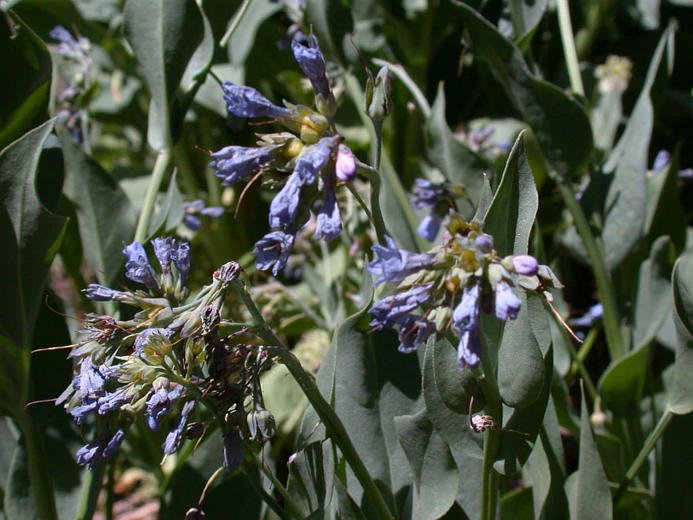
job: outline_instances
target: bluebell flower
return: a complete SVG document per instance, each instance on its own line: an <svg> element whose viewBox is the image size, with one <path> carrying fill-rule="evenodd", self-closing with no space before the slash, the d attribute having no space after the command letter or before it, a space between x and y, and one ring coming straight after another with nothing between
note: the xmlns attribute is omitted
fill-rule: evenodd
<svg viewBox="0 0 693 520"><path fill-rule="evenodd" d="M291 46L293 54L301 69L310 81L316 93L320 94L326 98L330 95L329 83L326 74L326 69L325 62L316 37L311 34L308 38L308 42L309 46L304 46L296 40L291 41Z"/></svg>
<svg viewBox="0 0 693 520"><path fill-rule="evenodd" d="M232 472L239 468L243 461L244 457L244 450L238 430L232 430L230 431L224 432L223 437L224 444L223 453L223 466L227 472Z"/></svg>
<svg viewBox="0 0 693 520"><path fill-rule="evenodd" d="M124 438L125 434L124 429L120 429L116 431L116 432L107 443L103 450L102 456L105 458L116 454L120 447Z"/></svg>
<svg viewBox="0 0 693 520"><path fill-rule="evenodd" d="M172 259L176 242L173 237L167 237L165 238L154 238L152 241L154 252L157 259L164 274L169 273L171 268Z"/></svg>
<svg viewBox="0 0 693 520"><path fill-rule="evenodd" d="M188 243L183 241L178 243L173 255L173 261L176 268L178 270L180 283L183 287L187 285L188 275L191 263L191 258L190 247Z"/></svg>
<svg viewBox="0 0 693 520"><path fill-rule="evenodd" d="M521 299L515 295L508 283L504 281L499 281L495 287L495 313L497 318L504 321L516 318L521 306Z"/></svg>
<svg viewBox="0 0 693 520"><path fill-rule="evenodd" d="M268 117L274 119L282 119L290 117L290 112L288 109L281 107L275 105L253 87L235 85L231 82L226 81L222 85L224 96L229 112L239 117L249 118L264 117Z"/></svg>
<svg viewBox="0 0 693 520"><path fill-rule="evenodd" d="M114 290L98 284L89 284L84 291L87 298L93 301L97 301L101 302L106 301L110 301L122 299L126 295L122 291Z"/></svg>
<svg viewBox="0 0 693 520"><path fill-rule="evenodd" d="M400 329L398 337L400 344L397 349L403 353L410 353L418 349L436 330L434 323L420 316L409 315L405 322Z"/></svg>
<svg viewBox="0 0 693 520"><path fill-rule="evenodd" d="M371 248L379 257L368 264L368 268L374 276L378 277L375 282L375 285L385 282L393 282L400 281L412 274L420 270L428 268L433 264L434 256L426 253L413 253L399 249L393 239L387 236L385 238L387 246L376 245Z"/></svg>
<svg viewBox="0 0 693 520"><path fill-rule="evenodd" d="M163 417L167 414L174 402L184 394L185 390L183 386L177 384L170 389L168 381L164 378L159 380L155 381L155 385L154 392L146 403L146 407L145 416L147 424L154 432L160 430L160 423Z"/></svg>
<svg viewBox="0 0 693 520"><path fill-rule="evenodd" d="M533 256L529 255L516 255L512 257L512 263L514 271L518 274L532 276L538 273L538 261Z"/></svg>
<svg viewBox="0 0 693 520"><path fill-rule="evenodd" d="M65 57L78 61L83 61L87 59L89 54L89 41L85 38L80 38L79 41L73 37L71 33L62 26L56 26L49 32L49 36L60 43L58 46L58 53Z"/></svg>
<svg viewBox="0 0 693 520"><path fill-rule="evenodd" d="M231 185L268 166L273 162L274 158L273 152L278 146L245 147L239 146L229 146L211 154L213 161L208 165L215 171L215 175L222 179L222 185L227 186Z"/></svg>
<svg viewBox="0 0 693 520"><path fill-rule="evenodd" d="M133 345L135 355L139 356L143 356L145 352L144 348L146 344L150 342L153 336L159 336L165 339L169 339L174 335L174 331L164 328L150 328L138 333Z"/></svg>
<svg viewBox="0 0 693 520"><path fill-rule="evenodd" d="M462 333L479 327L480 300L481 287L479 283L474 283L464 288L462 299L454 310L452 319L453 329L458 333Z"/></svg>
<svg viewBox="0 0 693 520"><path fill-rule="evenodd" d="M304 185L313 184L321 170L326 166L331 158L335 148L338 144L338 136L323 137L314 145L308 148L306 152L299 158L294 169L294 174L298 175Z"/></svg>
<svg viewBox="0 0 693 520"><path fill-rule="evenodd" d="M79 390L83 399L87 397L98 397L103 394L106 382L116 377L111 368L104 365L97 366L93 364L91 357L88 356L83 358L80 364L79 385Z"/></svg>
<svg viewBox="0 0 693 520"><path fill-rule="evenodd" d="M196 400L189 400L183 405L181 413L176 425L168 434L162 447L165 454L170 455L174 453L178 450L189 416L196 404Z"/></svg>
<svg viewBox="0 0 693 520"><path fill-rule="evenodd" d="M446 195L446 187L448 183L434 183L422 178L416 178L412 191L414 196L413 204L416 209L434 209Z"/></svg>
<svg viewBox="0 0 693 520"><path fill-rule="evenodd" d="M300 199L300 193L303 183L301 178L295 171L287 180L285 184L282 188L275 196L270 204L269 219L269 225L273 228L277 228L290 225L294 221Z"/></svg>
<svg viewBox="0 0 693 520"><path fill-rule="evenodd" d="M421 221L417 229L418 234L427 240L427 241L432 242L434 241L439 231L440 227L442 223L442 219L436 214L432 214L424 217Z"/></svg>
<svg viewBox="0 0 693 520"><path fill-rule="evenodd" d="M654 160L652 167L652 172L657 172L661 170L670 164L671 160L671 154L666 150L660 150L657 154Z"/></svg>
<svg viewBox="0 0 693 520"><path fill-rule="evenodd" d="M580 317L570 320L570 323L574 326L579 327L583 327L588 328L593 326L596 321L602 317L603 313L603 307L601 303L598 303L593 305L589 308L587 313Z"/></svg>
<svg viewBox="0 0 693 520"><path fill-rule="evenodd" d="M344 144L339 144L337 154L335 165L335 173L337 178L342 181L347 182L352 181L356 176L357 168L356 159L352 151Z"/></svg>
<svg viewBox="0 0 693 520"><path fill-rule="evenodd" d="M318 238L323 238L327 241L331 241L339 235L342 229L341 215L337 201L335 189L335 180L331 173L323 176L323 187L324 195L322 207L316 218L316 225L315 236Z"/></svg>
<svg viewBox="0 0 693 520"><path fill-rule="evenodd" d="M125 388L122 388L98 398L97 403L98 403L97 412L100 415L105 415L120 408L131 400L128 390Z"/></svg>
<svg viewBox="0 0 693 520"><path fill-rule="evenodd" d="M277 276L280 270L284 268L288 259L290 251L293 245L295 238L293 234L286 233L282 231L274 231L267 234L255 244L254 252L257 256L256 263L256 267L261 270L267 270L271 269L274 276Z"/></svg>
<svg viewBox="0 0 693 520"><path fill-rule="evenodd" d="M474 369L480 364L482 351L479 337L478 328L474 328L472 329L463 331L461 335L457 353L458 363L458 369L463 370L467 367Z"/></svg>
<svg viewBox="0 0 693 520"><path fill-rule="evenodd" d="M141 243L136 241L126 246L122 253L127 257L126 266L126 277L135 282L144 284L151 292L159 292L159 288L154 276L154 272L150 264L145 251Z"/></svg>
<svg viewBox="0 0 693 520"><path fill-rule="evenodd" d="M87 465L90 472L94 467L101 459L115 454L119 448L124 436L124 431L120 429L114 434L107 430L102 433L98 438L79 449L76 454L77 462L80 465Z"/></svg>
<svg viewBox="0 0 693 520"><path fill-rule="evenodd" d="M418 285L406 291L398 293L384 298L374 303L369 310L372 317L370 325L376 327L392 327L395 325L401 325L405 326L409 324L411 312L429 299L432 283L422 285Z"/></svg>

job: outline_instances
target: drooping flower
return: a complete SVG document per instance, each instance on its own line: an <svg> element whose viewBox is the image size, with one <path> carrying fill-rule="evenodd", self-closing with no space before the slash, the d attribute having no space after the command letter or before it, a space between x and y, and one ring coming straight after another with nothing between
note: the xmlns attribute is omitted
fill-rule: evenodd
<svg viewBox="0 0 693 520"><path fill-rule="evenodd" d="M479 365L481 360L481 344L479 338L478 328L473 328L473 329L462 331L460 339L457 356L458 362L458 369L462 370L467 367L473 369Z"/></svg>
<svg viewBox="0 0 693 520"><path fill-rule="evenodd" d="M162 447L165 454L170 455L176 452L179 448L183 433L187 424L189 416L198 401L190 400L183 405L181 413L176 425L168 434Z"/></svg>
<svg viewBox="0 0 693 520"><path fill-rule="evenodd" d="M324 194L322 207L317 216L316 225L315 236L330 241L337 237L340 233L342 229L341 215L337 201L335 189L335 178L331 173L323 174L323 188Z"/></svg>
<svg viewBox="0 0 693 520"><path fill-rule="evenodd" d="M397 349L403 353L410 353L416 351L436 330L434 323L422 316L417 316L409 315L404 324L401 326L398 337L400 343Z"/></svg>
<svg viewBox="0 0 693 520"><path fill-rule="evenodd" d="M429 299L432 282L427 284L418 285L406 291L397 293L375 302L369 310L372 317L370 325L374 327L392 327L395 325L408 325L410 313L423 303Z"/></svg>
<svg viewBox="0 0 693 520"><path fill-rule="evenodd" d="M213 160L209 166L215 170L215 175L222 179L222 185L229 186L249 176L253 173L269 166L274 160L273 152L277 149L277 146L243 147L244 146L229 146L211 154Z"/></svg>
<svg viewBox="0 0 693 520"><path fill-rule="evenodd" d="M288 259L289 253L293 245L295 238L293 234L282 232L284 231L274 231L267 234L255 244L254 252L257 256L256 263L257 268L261 270L271 270L274 276L277 276L280 270L284 268Z"/></svg>
<svg viewBox="0 0 693 520"><path fill-rule="evenodd" d="M264 117L268 117L274 119L282 119L290 117L290 112L288 109L275 105L258 91L252 87L246 86L240 86L228 81L222 83L222 87L228 111L239 117L249 118Z"/></svg>
<svg viewBox="0 0 693 520"><path fill-rule="evenodd" d="M339 139L336 135L329 137L324 137L318 141L315 145L308 148L306 153L299 158L294 169L294 174L298 175L304 185L313 184L317 178L318 174L326 167L331 158Z"/></svg>
<svg viewBox="0 0 693 520"><path fill-rule="evenodd" d="M474 283L464 289L462 299L454 311L452 319L453 323L453 328L457 333L461 333L472 330L477 328L479 324L480 302L480 297L481 287L479 283Z"/></svg>
<svg viewBox="0 0 693 520"><path fill-rule="evenodd" d="M443 220L448 210L448 189L449 183L445 182L436 184L421 178L416 178L413 190L414 197L413 202L413 206L417 209L428 209L431 211L429 215L423 218L416 231L424 238L430 242L434 241L438 233Z"/></svg>
<svg viewBox="0 0 693 520"><path fill-rule="evenodd" d="M326 74L326 69L325 62L316 37L312 34L307 37L308 42L308 46L304 46L296 40L291 41L291 46L293 54L301 69L310 81L316 93L321 95L327 98L330 94L329 83Z"/></svg>
<svg viewBox="0 0 693 520"><path fill-rule="evenodd" d="M431 214L424 217L417 228L417 232L424 238L430 242L434 241L440 229L442 222L442 218L441 218L435 214Z"/></svg>
<svg viewBox="0 0 693 520"><path fill-rule="evenodd" d="M270 204L269 219L269 225L273 228L278 228L292 224L295 218L300 199L300 193L303 182L300 176L295 171L287 180L284 186L275 196Z"/></svg>
<svg viewBox="0 0 693 520"><path fill-rule="evenodd" d="M179 242L175 250L172 258L175 266L179 274L180 285L186 286L189 271L191 263L191 256L189 242Z"/></svg>
<svg viewBox="0 0 693 520"><path fill-rule="evenodd" d="M170 272L174 250L176 243L175 239L172 237L167 237L165 238L154 238L152 241L154 252L163 273L167 273Z"/></svg>
<svg viewBox="0 0 693 520"><path fill-rule="evenodd" d="M78 465L88 465L89 471L92 471L95 465L102 459L113 455L117 452L124 437L124 431L121 428L114 433L108 430L103 432L98 438L79 449L76 455Z"/></svg>
<svg viewBox="0 0 693 520"><path fill-rule="evenodd" d="M171 388L167 378L158 378L153 385L154 391L150 398L146 401L146 407L145 416L147 424L152 431L159 431L161 419L166 415L173 404L178 399L184 394L185 390L181 385L176 384Z"/></svg>
<svg viewBox="0 0 693 520"><path fill-rule="evenodd" d="M504 321L516 318L521 306L521 301L515 294L506 281L499 281L495 287L495 313L497 318Z"/></svg>
<svg viewBox="0 0 693 520"><path fill-rule="evenodd" d="M154 276L154 272L150 264L145 251L141 243L136 241L126 246L122 253L127 257L126 266L126 277L135 282L144 284L151 292L159 292L159 288Z"/></svg>
<svg viewBox="0 0 693 520"><path fill-rule="evenodd" d="M385 236L387 246L375 245L371 248L379 257L368 264L368 268L372 274L378 277L375 281L375 285L385 282L393 282L400 281L413 273L431 266L434 260L434 256L426 253L413 253L399 249L394 241L391 237Z"/></svg>

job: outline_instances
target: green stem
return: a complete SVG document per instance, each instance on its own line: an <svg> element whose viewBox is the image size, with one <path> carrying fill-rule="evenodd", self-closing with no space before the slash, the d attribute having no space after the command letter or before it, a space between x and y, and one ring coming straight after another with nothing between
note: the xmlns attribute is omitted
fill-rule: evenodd
<svg viewBox="0 0 693 520"><path fill-rule="evenodd" d="M563 325L554 313L551 314L556 322L572 360L572 365L568 377L571 378L579 371L589 395L593 402L597 401L599 397L598 393L590 375L583 363L583 358L580 357L580 353L576 351L572 343L572 340L565 329ZM594 333L590 343L594 343L595 334ZM592 331L598 331L594 327L590 332L592 335ZM590 339L589 334L586 342Z"/></svg>
<svg viewBox="0 0 693 520"><path fill-rule="evenodd" d="M401 65L394 64L382 59L376 58L372 60L375 65L381 66L387 66L392 73L403 83L413 96L422 113L426 119L430 117L432 110L425 96L418 86Z"/></svg>
<svg viewBox="0 0 693 520"><path fill-rule="evenodd" d="M275 488L283 498L286 509L288 509L289 513L292 517L301 520L304 516L300 508L293 499L286 488L284 486L274 474L264 461L258 459L257 455L252 450L246 442L246 447L246 451L251 453L256 464L261 468L263 472L272 483Z"/></svg>
<svg viewBox="0 0 693 520"><path fill-rule="evenodd" d="M254 489L257 494L261 496L264 501L278 517L284 520L289 520L287 515L273 496L264 489L259 475L249 469L251 467L246 461L246 467L244 467L244 472L248 478L248 481Z"/></svg>
<svg viewBox="0 0 693 520"><path fill-rule="evenodd" d="M626 490L629 483L636 475L649 454L655 446L660 437L663 435L670 422L675 415L668 409L662 416L655 428L650 434L646 440L642 448L627 471L625 476L619 487L614 495L613 500L614 505L616 505Z"/></svg>
<svg viewBox="0 0 693 520"><path fill-rule="evenodd" d="M155 201L157 196L165 173L168 167L171 157L170 149L163 149L158 155L154 166L147 190L143 207L138 222L135 235L134 240L142 243L147 237L148 230L153 212Z"/></svg>
<svg viewBox="0 0 693 520"><path fill-rule="evenodd" d="M559 26L568 73L573 91L584 97L584 88L581 77L570 16L568 0L557 0Z"/></svg>
<svg viewBox="0 0 693 520"><path fill-rule="evenodd" d="M90 520L92 517L96 508L96 504L102 485L102 480L105 466L105 462L101 462L94 467L93 471L83 471L80 500L77 512L75 518L77 520Z"/></svg>
<svg viewBox="0 0 693 520"><path fill-rule="evenodd" d="M482 489L481 520L495 520L498 489L498 476L493 466L500 444L501 431L490 429L486 431L483 453L482 472ZM502 425L502 404L495 376L495 368L492 363L486 343L483 342L482 363L484 374L484 378L479 381L486 400L486 411L498 425Z"/></svg>
<svg viewBox="0 0 693 520"><path fill-rule="evenodd" d="M219 46L223 48L227 45L229 41L239 24L243 16L250 6L251 0L244 0L243 4L239 8L235 15L233 20L219 42Z"/></svg>
<svg viewBox="0 0 693 520"><path fill-rule="evenodd" d="M369 166L359 162L358 165L362 170L365 170L371 188L370 193L371 207L373 211L371 213L365 203L350 182L346 184L348 188L362 207L374 228L380 244L385 245L385 235L389 235L380 206L379 201L381 184L381 180L377 171Z"/></svg>
<svg viewBox="0 0 693 520"><path fill-rule="evenodd" d="M239 280L234 280L232 283L252 317L258 328L256 332L269 346L277 346L271 351L279 357L299 385L325 426L328 435L337 445L354 472L376 513L378 518L390 520L394 518L390 512L384 499L356 450L343 424L328 402L324 399L316 385L312 376L305 372L300 362L283 344L272 331L265 321L246 289L245 285Z"/></svg>
<svg viewBox="0 0 693 520"><path fill-rule="evenodd" d="M22 429L26 447L31 485L31 493L34 497L36 509L36 519L41 520L58 520L50 472L47 464L45 447L42 435L40 430L31 417L27 414L22 423Z"/></svg>
<svg viewBox="0 0 693 520"><path fill-rule="evenodd" d="M106 520L113 520L114 491L115 479L115 469L116 465L115 462L116 460L115 457L107 462L108 468L107 477L106 492L105 515Z"/></svg>
<svg viewBox="0 0 693 520"><path fill-rule="evenodd" d="M625 353L625 350L621 335L618 312L613 284L605 264L602 247L592 232L585 216L571 188L561 180L558 180L558 189L568 210L572 216L578 233L587 252L595 278L596 285L603 308L603 322L609 351L612 360L616 359Z"/></svg>

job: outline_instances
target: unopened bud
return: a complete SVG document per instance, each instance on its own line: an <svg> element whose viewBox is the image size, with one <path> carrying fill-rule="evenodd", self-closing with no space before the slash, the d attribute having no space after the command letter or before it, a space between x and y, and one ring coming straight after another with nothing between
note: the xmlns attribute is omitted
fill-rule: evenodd
<svg viewBox="0 0 693 520"><path fill-rule="evenodd" d="M378 73L374 82L369 78L366 87L366 91L365 110L369 117L374 120L381 120L386 118L391 112L391 101L390 97L391 87L391 82L389 70L387 66L383 66Z"/></svg>

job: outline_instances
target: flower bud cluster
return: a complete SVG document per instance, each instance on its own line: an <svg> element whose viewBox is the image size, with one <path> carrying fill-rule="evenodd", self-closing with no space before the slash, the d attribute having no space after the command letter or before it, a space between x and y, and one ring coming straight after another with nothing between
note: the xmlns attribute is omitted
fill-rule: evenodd
<svg viewBox="0 0 693 520"><path fill-rule="evenodd" d="M97 301L113 300L139 309L130 320L121 321L111 316L88 314L83 340L72 349L70 357L76 360L74 376L70 384L56 401L81 425L87 417L93 417L96 433L93 440L77 452L77 461L91 469L101 460L116 453L130 426L140 414L151 431L159 431L165 424L169 431L162 446L164 454L173 454L178 450L184 437L199 438L212 420L219 420L225 440L224 460L228 470L236 469L243 459L242 440L264 439L272 434L271 417L263 408L258 374L270 360L262 348L236 344L233 340L237 334L221 337L218 329L223 325L220 316L227 288L237 278L242 268L232 261L215 272L211 284L204 287L189 301L182 301L187 295L187 275L190 265L189 244L170 238L154 239L153 249L162 271L156 274L142 245L135 242L125 248L127 278L145 286L147 290L117 291L93 284L85 291L88 298ZM204 421L195 423L192 416L202 403L211 413L198 412ZM253 406L247 420L246 401Z"/></svg>
<svg viewBox="0 0 693 520"><path fill-rule="evenodd" d="M422 178L416 178L413 189L413 206L417 209L426 209L430 210L430 214L423 218L420 223L417 230L420 235L430 242L433 242L438 234L442 223L451 208L454 208L454 199L459 198L463 198L468 199L468 195L463 187L451 183L446 181L441 183L434 183Z"/></svg>
<svg viewBox="0 0 693 520"><path fill-rule="evenodd" d="M317 112L305 106L284 103L283 107L278 106L251 87L225 82L222 87L229 112L239 117L253 118L262 117L270 118L286 127L290 131L261 135L256 147L228 146L212 154L213 161L210 166L222 180L222 185L230 185L247 178L257 172L276 172L284 183L272 201L269 214L269 225L273 229L256 243L257 267L262 270L271 270L275 276L285 267L298 230L305 221L313 200L322 192L322 204L317 212L315 236L330 241L340 234L342 227L341 215L337 201L336 187L338 182L349 182L356 177L356 160L351 150L341 142L341 137L333 133L331 119L336 110L336 102L327 77L325 63L316 37L312 35L307 38L308 46L294 40L291 45L295 59L314 87Z"/></svg>
<svg viewBox="0 0 693 520"><path fill-rule="evenodd" d="M443 244L427 253L412 253L398 248L392 239L388 237L386 247L374 245L373 250L378 256L367 267L377 277L375 285L385 282L399 282L396 293L376 301L369 309L373 329L396 328L399 334L399 350L404 353L413 352L429 338L435 335L441 337L451 331L459 337L458 354L458 369L476 368L481 361L480 324L480 313L493 314L501 321L514 320L518 315L522 301L513 290L518 286L531 290L541 291L559 284L547 266L540 266L535 258L529 255L513 255L501 259L493 248L493 237L483 233L477 223L468 224L455 219L444 235Z"/></svg>

